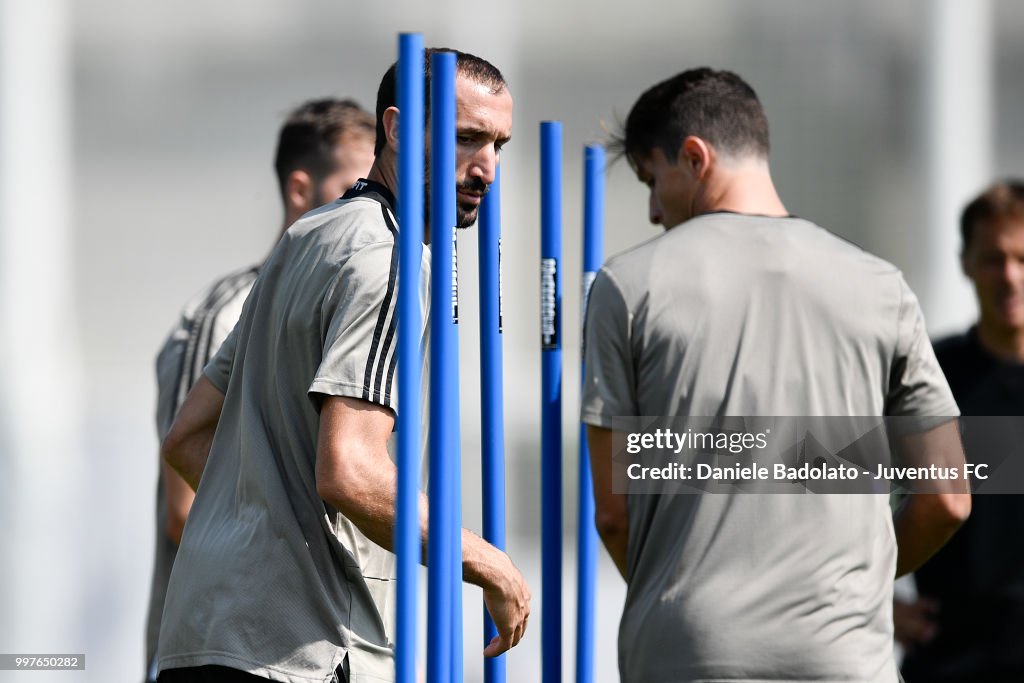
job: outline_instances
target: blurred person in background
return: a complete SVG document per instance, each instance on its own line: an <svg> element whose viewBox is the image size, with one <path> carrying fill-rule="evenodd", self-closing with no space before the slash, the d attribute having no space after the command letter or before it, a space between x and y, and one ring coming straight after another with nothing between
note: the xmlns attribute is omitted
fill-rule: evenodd
<svg viewBox="0 0 1024 683"><path fill-rule="evenodd" d="M813 495L730 492L636 495L613 489L613 418L624 416L902 416L927 418L931 429L905 437L919 459L963 466L953 396L936 362L916 298L896 268L806 220L790 215L777 194L769 169L768 123L755 91L735 73L702 68L685 71L646 90L632 107L617 143L649 193L649 218L667 232L608 260L593 283L586 314L582 412L591 453L597 530L628 586L619 632L619 670L624 683L823 681L894 683L900 678L892 652L892 578L916 568L946 541L970 511L970 497L962 483L910 497L893 518L886 495Z"/></svg>
<svg viewBox="0 0 1024 683"><path fill-rule="evenodd" d="M976 495L971 517L949 543L915 573L920 602L895 607L896 631L908 633L908 652L902 671L908 683L1019 683L1024 680L1024 495ZM974 287L980 311L978 321L966 333L940 340L934 349L963 416L1024 416L1024 181L1013 179L993 184L964 208L960 223L962 240L961 265Z"/></svg>
<svg viewBox="0 0 1024 683"><path fill-rule="evenodd" d="M303 216L282 237L257 277L238 322L189 393L162 446L162 455L197 493L170 578L157 655L161 683L260 680L368 683L394 680L395 557L392 553L397 473L393 458L398 397L396 341L398 150L397 65L392 65L379 85L376 110L376 158L368 175L354 184L340 200ZM481 201L495 177L500 151L511 137L513 101L502 74L488 61L454 50L456 57L456 121L455 138L456 226L466 228L475 222ZM463 528L462 580L480 587L498 633L484 649L484 656L496 656L519 643L526 628L530 596L525 580L505 553ZM429 296L430 250L425 245L418 288L422 306ZM429 509L426 495L419 495L421 544L425 548ZM428 94L431 50L425 50ZM425 314L421 334L426 334L430 313Z"/></svg>
<svg viewBox="0 0 1024 683"><path fill-rule="evenodd" d="M281 234L301 216L314 208L335 200L369 170L373 162L375 126L373 116L351 100L327 98L307 101L290 113L279 132L274 164L284 211ZM228 274L214 281L185 305L179 320L164 342L156 363L158 391L157 426L159 440L164 439L180 406L202 370L238 320L245 300L260 269L258 264ZM156 681L155 658L167 584L194 492L178 474L161 460L157 487L156 546L146 637L147 681Z"/></svg>

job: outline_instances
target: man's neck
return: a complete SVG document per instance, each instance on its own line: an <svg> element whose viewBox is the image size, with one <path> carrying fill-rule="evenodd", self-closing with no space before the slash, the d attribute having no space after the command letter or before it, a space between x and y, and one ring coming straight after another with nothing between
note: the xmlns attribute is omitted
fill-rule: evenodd
<svg viewBox="0 0 1024 683"><path fill-rule="evenodd" d="M752 158L751 160L723 160L716 167L708 181L705 192L699 199L701 205L699 213L708 213L718 211L727 211L744 214L784 217L789 215L775 188L766 162Z"/></svg>
<svg viewBox="0 0 1024 683"><path fill-rule="evenodd" d="M977 333L979 342L986 351L998 358L1017 363L1024 363L1024 329L1007 328L989 323L981 319L977 327Z"/></svg>
<svg viewBox="0 0 1024 683"><path fill-rule="evenodd" d="M396 170L393 163L384 163L379 156L366 176L367 180L379 183L388 188L397 199L398 197L398 182Z"/></svg>

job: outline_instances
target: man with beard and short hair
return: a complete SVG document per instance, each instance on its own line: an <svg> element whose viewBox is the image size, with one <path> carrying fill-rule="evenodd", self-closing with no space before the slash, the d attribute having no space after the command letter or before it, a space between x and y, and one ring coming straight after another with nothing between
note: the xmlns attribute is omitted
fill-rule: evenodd
<svg viewBox="0 0 1024 683"><path fill-rule="evenodd" d="M163 455L198 493L171 577L158 654L161 682L271 679L295 683L339 679L358 683L393 680L394 556L390 553L395 517L396 469L389 453L393 443L397 397L394 329L398 256L396 215L398 125L393 66L381 83L377 103L377 157L369 174L336 202L306 215L289 229L267 261L235 327L190 394L163 445ZM456 168L461 224L473 222L484 190L494 179L500 149L511 137L512 99L500 71L478 57L456 52ZM483 653L493 657L517 644L525 631L530 597L525 581L506 554L465 530L462 535L464 580L482 587L485 603L499 631ZM419 290L423 304L429 300L429 249L424 250ZM420 495L421 535L426 543L428 501Z"/></svg>
<svg viewBox="0 0 1024 683"><path fill-rule="evenodd" d="M373 162L374 117L350 99L323 98L305 102L290 113L279 131L274 166L284 212L281 234L302 215L314 208L335 200L359 178L367 173ZM177 323L165 340L156 362L158 394L157 409L157 432L162 442L182 402L207 363L238 320L244 302L260 269L260 265L251 265L223 276L206 287L186 304ZM184 480L162 461L157 485L156 544L146 635L147 681L156 681L156 651L167 583L194 494Z"/></svg>

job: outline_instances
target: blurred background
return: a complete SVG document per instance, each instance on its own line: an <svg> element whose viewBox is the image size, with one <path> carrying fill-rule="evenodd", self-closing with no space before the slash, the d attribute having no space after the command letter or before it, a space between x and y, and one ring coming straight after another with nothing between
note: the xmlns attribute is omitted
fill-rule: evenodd
<svg viewBox="0 0 1024 683"><path fill-rule="evenodd" d="M349 95L371 109L379 79L396 54L398 31L421 31L428 45L456 47L488 58L505 72L515 99L515 137L503 153L505 359L509 549L534 588L534 614L540 610L539 501L539 120L564 121L564 374L565 494L564 668L567 681L573 673L578 372L582 146L604 138L645 88L683 69L704 64L738 71L761 95L772 129L774 177L787 207L897 264L918 294L934 335L957 330L974 318L974 299L958 267L957 213L992 177L1023 172L1024 140L1015 127L1024 115L1024 4L1010 0L827 1L773 0L476 3L459 0L358 3L321 0L220 1L0 0L0 653L86 653L86 672L0 674L0 681L139 681L143 673L144 620L152 560L157 463L154 358L186 299L223 272L262 260L276 238L282 216L271 162L278 128L287 110L312 96ZM461 336L465 524L479 530L479 441L477 329L475 315L464 315ZM659 233L647 220L647 194L623 162L607 172L606 252L615 253ZM599 681L617 681L616 634L624 587L602 549L600 554L596 668ZM509 681L539 680L540 620L536 616L526 640L508 656ZM466 589L466 681L481 680L479 591ZM464 256L460 266L464 311L477 311L475 258ZM471 229L459 242L463 255L476 254L476 234Z"/></svg>

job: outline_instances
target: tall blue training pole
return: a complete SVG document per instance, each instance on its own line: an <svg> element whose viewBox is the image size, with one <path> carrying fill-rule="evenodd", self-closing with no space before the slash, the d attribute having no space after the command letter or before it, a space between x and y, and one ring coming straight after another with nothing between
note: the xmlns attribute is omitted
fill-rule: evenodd
<svg viewBox="0 0 1024 683"><path fill-rule="evenodd" d="M455 499L459 492L454 486L453 468L457 468L458 430L458 407L457 340L455 329L457 311L453 283L453 250L455 211L455 59L454 53L440 52L431 56L431 210L430 221L432 257L431 282L430 455L430 509L428 555L428 650L427 673L429 683L452 683L456 669L461 672L461 662L453 662L454 614L453 575L461 572L461 566L453 566L456 545L460 545L461 539L453 528Z"/></svg>
<svg viewBox="0 0 1024 683"><path fill-rule="evenodd" d="M577 683L592 683L594 675L594 640L597 545L598 538L594 521L595 509L592 485L592 478L585 429L581 424L579 443L578 530L576 679ZM590 288L603 260L604 195L604 176L605 156L603 147L589 144L584 151L584 205L582 311L585 317Z"/></svg>
<svg viewBox="0 0 1024 683"><path fill-rule="evenodd" d="M505 550L505 486L504 455L502 318L500 244L501 235L500 216L500 167L490 188L481 205L479 221L479 236L481 384L482 480L483 530L485 540L501 550ZM484 660L485 683L506 683L505 655ZM484 613L484 643L485 647L497 634L496 628L485 608Z"/></svg>
<svg viewBox="0 0 1024 683"><path fill-rule="evenodd" d="M423 41L420 34L402 34L399 39L398 84L397 102L400 111L399 130L400 145L398 158L399 220L398 365L399 402L397 436L398 442L398 469L395 550L397 557L397 584L396 683L416 683L417 586L421 549L419 522L419 499L421 424L421 340L422 324L419 283L423 243L424 96Z"/></svg>
<svg viewBox="0 0 1024 683"><path fill-rule="evenodd" d="M451 337L447 359L453 379L453 387L451 393L451 412L449 424L449 475L451 479L450 489L453 493L449 511L449 525L453 532L452 556L453 570L450 576L452 584L452 662L451 683L462 683L464 674L463 639L464 633L463 624L462 593L463 585L462 552L461 441L460 418L458 325L459 303L457 239L455 197L455 147L457 116L457 98L455 94L455 80L457 76L457 59L453 53L446 53L451 55L451 84L453 113L452 121L447 133L441 131L451 148L452 165L450 172L452 201L447 225L452 226L451 239L451 264L452 272L450 333Z"/></svg>
<svg viewBox="0 0 1024 683"><path fill-rule="evenodd" d="M561 277L560 270L562 250L561 199L561 122L541 122L541 333L542 363L542 472L541 476L542 540L542 683L557 683L561 681L562 617L561 603L562 557L562 440L561 417L562 395L561 308Z"/></svg>

